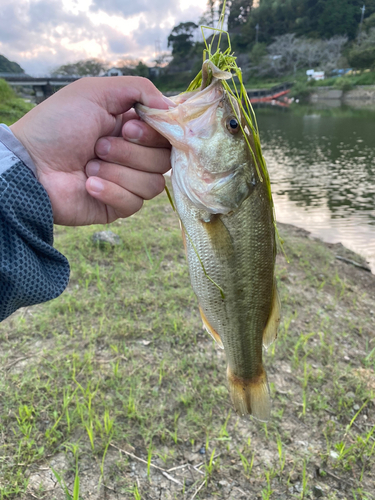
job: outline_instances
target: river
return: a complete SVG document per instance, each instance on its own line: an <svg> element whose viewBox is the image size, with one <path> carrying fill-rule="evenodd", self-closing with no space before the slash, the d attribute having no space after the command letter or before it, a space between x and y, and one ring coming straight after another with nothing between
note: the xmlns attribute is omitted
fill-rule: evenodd
<svg viewBox="0 0 375 500"><path fill-rule="evenodd" d="M323 110L296 106L288 109L262 108L256 111L261 141L271 180L277 220L304 228L327 242L334 243L339 242L361 255L368 261L373 272L375 272L375 112L345 108Z"/></svg>

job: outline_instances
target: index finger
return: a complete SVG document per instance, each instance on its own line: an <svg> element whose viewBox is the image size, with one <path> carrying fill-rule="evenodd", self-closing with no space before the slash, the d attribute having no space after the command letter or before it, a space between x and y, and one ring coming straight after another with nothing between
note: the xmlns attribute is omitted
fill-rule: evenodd
<svg viewBox="0 0 375 500"><path fill-rule="evenodd" d="M117 76L115 77L98 77L95 81L98 91L97 98L102 106L110 113L114 115L119 115L125 113L137 103L141 103L152 108L163 109L167 109L171 106L176 106L173 102L166 97L153 85L151 81L143 77L125 76Z"/></svg>

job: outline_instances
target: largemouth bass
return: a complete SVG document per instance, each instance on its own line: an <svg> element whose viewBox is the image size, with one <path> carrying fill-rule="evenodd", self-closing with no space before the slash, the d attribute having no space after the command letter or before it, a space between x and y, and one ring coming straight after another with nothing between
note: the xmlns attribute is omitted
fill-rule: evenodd
<svg viewBox="0 0 375 500"><path fill-rule="evenodd" d="M276 247L272 203L269 190L256 165L254 138L235 99L226 92L220 80L227 77L229 73L220 71L211 63L203 68L205 76L210 65L213 75L212 83L208 87L171 98L176 103L167 110L150 109L142 105L136 105L137 112L142 119L168 139L172 145L172 183L176 208L180 219L192 286L198 299L200 313L206 330L225 351L227 362L227 378L232 401L237 412L241 415L250 414L263 422L269 419L271 404L266 372L262 360L262 346L267 347L275 340L280 316L280 307L274 274Z"/></svg>

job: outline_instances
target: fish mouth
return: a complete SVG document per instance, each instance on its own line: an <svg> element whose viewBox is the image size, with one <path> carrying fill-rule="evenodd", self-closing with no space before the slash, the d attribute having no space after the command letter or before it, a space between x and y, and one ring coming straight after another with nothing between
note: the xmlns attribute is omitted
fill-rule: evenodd
<svg viewBox="0 0 375 500"><path fill-rule="evenodd" d="M186 138L191 132L188 125L191 121L203 118L209 123L214 120L217 106L221 103L224 98L224 90L219 80L215 79L209 86L202 90L198 90L177 95L170 98L176 105L163 110L148 107L138 102L135 106L135 110L139 117L167 139L173 146L179 149L187 150Z"/></svg>

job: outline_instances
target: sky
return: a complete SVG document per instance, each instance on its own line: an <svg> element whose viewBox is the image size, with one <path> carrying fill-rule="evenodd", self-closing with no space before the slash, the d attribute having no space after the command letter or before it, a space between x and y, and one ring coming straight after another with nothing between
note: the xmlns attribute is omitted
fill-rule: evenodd
<svg viewBox="0 0 375 500"><path fill-rule="evenodd" d="M91 58L98 58L115 64L118 60L132 58L140 60L150 65L155 57L155 42L159 41L160 52L168 52L167 39L173 27L181 22L190 21L197 22L206 9L206 0L0 0L0 54L17 63L31 76L44 76L63 64Z"/></svg>

